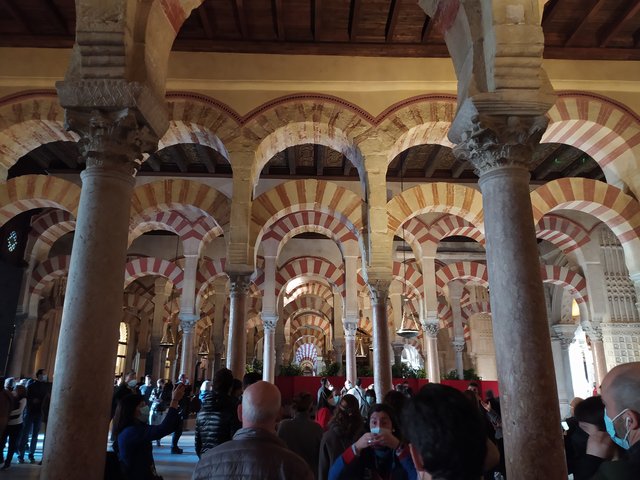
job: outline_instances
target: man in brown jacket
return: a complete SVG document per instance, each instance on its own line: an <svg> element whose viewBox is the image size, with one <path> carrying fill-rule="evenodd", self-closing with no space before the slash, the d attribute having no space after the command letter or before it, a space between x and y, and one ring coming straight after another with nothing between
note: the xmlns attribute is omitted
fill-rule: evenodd
<svg viewBox="0 0 640 480"><path fill-rule="evenodd" d="M208 451L203 454L195 469L192 480L241 479L285 480L289 479L314 480L314 476L305 461L287 448L283 441L276 436L276 425L281 403L281 396L278 388L268 382L260 381L248 387L243 394L242 403L238 408L238 415L242 422L242 428L236 432L232 440Z"/></svg>

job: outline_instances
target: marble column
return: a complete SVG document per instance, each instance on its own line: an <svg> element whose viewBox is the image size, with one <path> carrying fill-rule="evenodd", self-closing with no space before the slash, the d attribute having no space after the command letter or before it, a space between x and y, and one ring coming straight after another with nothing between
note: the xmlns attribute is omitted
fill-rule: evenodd
<svg viewBox="0 0 640 480"><path fill-rule="evenodd" d="M607 372L607 368L602 333L600 326L594 326L589 327L588 332L587 332L589 336L593 358L596 377L596 386L600 392L600 386Z"/></svg>
<svg viewBox="0 0 640 480"><path fill-rule="evenodd" d="M196 323L199 317L193 314L180 313L179 316L182 333L182 347L180 361L180 370L179 375L184 373L192 383L194 379L195 353L194 344L194 332Z"/></svg>
<svg viewBox="0 0 640 480"><path fill-rule="evenodd" d="M339 375L344 375L344 365L343 358L345 350L345 340L343 336L338 338L334 338L332 345L334 353L335 361L338 365L339 369Z"/></svg>
<svg viewBox="0 0 640 480"><path fill-rule="evenodd" d="M395 341L391 344L394 357L394 365L398 367L402 366L402 353L404 349L404 345L405 344L400 341Z"/></svg>
<svg viewBox="0 0 640 480"><path fill-rule="evenodd" d="M458 378L460 380L464 379L464 369L463 354L465 346L465 342L464 338L457 337L453 340L452 344L455 354L455 361Z"/></svg>
<svg viewBox="0 0 640 480"><path fill-rule="evenodd" d="M80 175L82 183L73 248L71 258L56 360L58 367L53 388L41 478L47 480L81 477L85 480L103 480L104 470L114 369L119 333L119 323L122 317L122 293L134 176L143 153L156 149L158 138L148 128L139 126L140 114L130 108L99 111L94 108L70 110L66 102L83 105L85 96L93 99L98 86L90 81L74 83L66 81L57 86L61 103L67 109L65 118L68 127L81 135L78 145L87 167ZM137 98L136 87L127 83L119 85L120 91L132 88L131 96ZM80 396L74 386L91 385ZM144 100L140 99L136 108L143 108Z"/></svg>
<svg viewBox="0 0 640 480"><path fill-rule="evenodd" d="M392 389L391 359L390 356L390 338L388 325L387 308L388 296L390 281L379 280L368 284L372 304L373 322L373 337L374 379L376 395L378 399L382 399L386 393Z"/></svg>
<svg viewBox="0 0 640 480"><path fill-rule="evenodd" d="M246 361L246 303L249 286L249 276L244 274L230 274L230 310L229 329L227 351L227 367L232 371L235 378L242 379L245 373Z"/></svg>
<svg viewBox="0 0 640 480"><path fill-rule="evenodd" d="M274 384L275 374L275 338L276 328L278 320L278 316L268 316L264 315L261 315L264 329L263 342L263 380Z"/></svg>
<svg viewBox="0 0 640 480"><path fill-rule="evenodd" d="M453 150L457 157L472 162L478 174L483 203L487 261L502 407L505 453L508 478L530 478L533 471L538 478L567 478L562 432L558 429L560 418L550 339L531 201L529 184L532 155L546 127L547 119L543 116L515 116L491 115L477 112L459 116L462 123L451 137L461 139ZM490 106L482 104L483 111L489 111Z"/></svg>
<svg viewBox="0 0 640 480"><path fill-rule="evenodd" d="M154 381L164 377L165 369L166 349L160 346L160 342L163 336L166 326L164 319L164 307L169 295L166 290L167 282L166 278L157 278L154 284L154 296L153 301L154 305L153 320L151 332L151 350L153 354L153 358L152 377Z"/></svg>
<svg viewBox="0 0 640 480"><path fill-rule="evenodd" d="M356 359L356 348L357 322L345 321L343 324L344 328L345 346L345 353L346 363L345 374L346 380L350 381L354 385L357 378Z"/></svg>
<svg viewBox="0 0 640 480"><path fill-rule="evenodd" d="M424 324L421 325L423 332L424 345L426 353L426 367L427 377L431 383L439 383L441 379L439 364L438 353L437 338L439 330L439 324L437 320L435 321L428 321Z"/></svg>
<svg viewBox="0 0 640 480"><path fill-rule="evenodd" d="M570 410L570 401L574 397L569 395L567 385L565 371L565 366L563 360L562 345L564 341L561 335L552 334L551 338L552 352L554 361L557 385L557 392L559 401L559 405L562 418L566 418Z"/></svg>

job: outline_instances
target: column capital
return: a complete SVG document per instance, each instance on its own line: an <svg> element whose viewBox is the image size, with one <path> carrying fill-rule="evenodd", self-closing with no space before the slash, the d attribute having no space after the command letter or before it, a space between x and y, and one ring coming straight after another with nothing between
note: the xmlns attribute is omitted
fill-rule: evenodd
<svg viewBox="0 0 640 480"><path fill-rule="evenodd" d="M367 283L372 303L377 304L382 303L386 303L388 298L389 293L389 289L391 282L390 280L383 280L373 280Z"/></svg>
<svg viewBox="0 0 640 480"><path fill-rule="evenodd" d="M599 325L592 324L587 327L587 326L583 325L583 330L584 328L585 332L589 337L591 341L601 342L603 337L602 334L602 330L600 325Z"/></svg>
<svg viewBox="0 0 640 480"><path fill-rule="evenodd" d="M480 176L491 171L506 167L518 167L528 170L531 161L534 148L539 143L549 120L544 116L518 116L477 114L472 116L466 130L462 132L462 139L453 149L453 153L457 158L468 161L475 167L476 174Z"/></svg>
<svg viewBox="0 0 640 480"><path fill-rule="evenodd" d="M392 348L395 354L401 354L405 347L405 346L404 342L395 341L391 343Z"/></svg>
<svg viewBox="0 0 640 480"><path fill-rule="evenodd" d="M250 275L245 274L241 273L229 273L230 283L230 295L247 294L249 290L250 284Z"/></svg>
<svg viewBox="0 0 640 480"><path fill-rule="evenodd" d="M465 343L464 338L463 340L457 339L452 342L452 343L454 350L459 353L464 351Z"/></svg>
<svg viewBox="0 0 640 480"><path fill-rule="evenodd" d="M424 333L425 334L430 338L437 338L438 333L440 328L438 322L429 322L421 324L421 327Z"/></svg>
<svg viewBox="0 0 640 480"><path fill-rule="evenodd" d="M346 339L355 339L357 334L357 323L351 322L345 322L347 321L343 322L344 331L344 335Z"/></svg>
<svg viewBox="0 0 640 480"><path fill-rule="evenodd" d="M271 331L275 332L278 320L278 316L277 315L267 314L261 314L261 318L265 332L266 334L266 331Z"/></svg>
<svg viewBox="0 0 640 480"><path fill-rule="evenodd" d="M180 324L183 334L187 334L192 333L199 318L199 316L192 314L184 314L179 314Z"/></svg>

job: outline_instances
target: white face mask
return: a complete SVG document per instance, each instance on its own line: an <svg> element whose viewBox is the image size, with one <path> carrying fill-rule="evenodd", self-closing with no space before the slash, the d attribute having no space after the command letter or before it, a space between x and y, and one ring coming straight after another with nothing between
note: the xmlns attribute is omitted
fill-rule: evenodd
<svg viewBox="0 0 640 480"><path fill-rule="evenodd" d="M130 388L135 388L137 384L137 382L134 378L134 380L130 380L127 384Z"/></svg>

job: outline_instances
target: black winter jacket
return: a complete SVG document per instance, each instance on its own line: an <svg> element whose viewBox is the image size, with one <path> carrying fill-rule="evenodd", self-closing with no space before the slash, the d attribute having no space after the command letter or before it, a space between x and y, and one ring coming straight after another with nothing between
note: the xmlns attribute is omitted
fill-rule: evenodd
<svg viewBox="0 0 640 480"><path fill-rule="evenodd" d="M241 426L237 414L237 401L228 395L219 394L214 392L210 392L205 395L201 409L196 418L195 441L195 446L196 454L200 457L204 452L232 439L233 435Z"/></svg>

